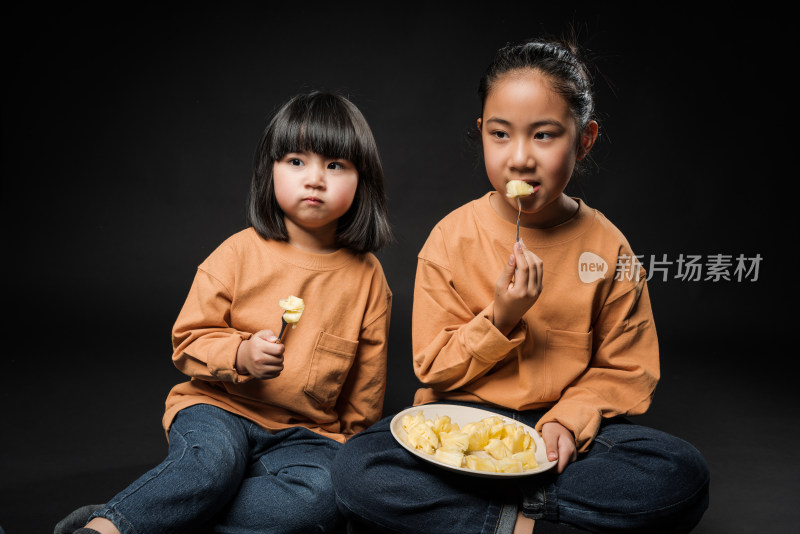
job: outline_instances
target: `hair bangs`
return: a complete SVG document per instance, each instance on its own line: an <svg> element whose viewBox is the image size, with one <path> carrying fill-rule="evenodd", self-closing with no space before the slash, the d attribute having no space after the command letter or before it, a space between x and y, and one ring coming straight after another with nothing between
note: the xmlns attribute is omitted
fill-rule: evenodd
<svg viewBox="0 0 800 534"><path fill-rule="evenodd" d="M358 165L364 156L360 138L357 134L350 111L342 102L335 98L318 98L311 102L298 99L287 109L285 120L278 123L274 132L270 156L273 161L281 158L288 153L299 152L313 152L328 158L346 159Z"/></svg>

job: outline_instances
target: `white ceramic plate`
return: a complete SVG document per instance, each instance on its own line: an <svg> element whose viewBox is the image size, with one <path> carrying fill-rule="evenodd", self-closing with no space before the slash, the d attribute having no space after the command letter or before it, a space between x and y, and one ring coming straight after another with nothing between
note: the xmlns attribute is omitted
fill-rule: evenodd
<svg viewBox="0 0 800 534"><path fill-rule="evenodd" d="M406 409L395 415L390 424L391 433L398 443L411 453L422 459L442 468L453 471L475 476L493 478L501 478L529 476L546 471L553 467L557 462L547 460L544 441L535 429L518 421L490 411L465 406L449 404L427 404ZM495 416L499 417L508 423L520 425L531 435L537 446L535 456L539 464L537 468L518 473L498 473L478 471L463 467L457 467L440 462L432 455L415 448L408 443L406 431L403 429L401 421L403 416L417 414L420 410L426 419L435 420L437 416L449 416L452 422L457 424L461 427L468 423L473 423L485 418Z"/></svg>

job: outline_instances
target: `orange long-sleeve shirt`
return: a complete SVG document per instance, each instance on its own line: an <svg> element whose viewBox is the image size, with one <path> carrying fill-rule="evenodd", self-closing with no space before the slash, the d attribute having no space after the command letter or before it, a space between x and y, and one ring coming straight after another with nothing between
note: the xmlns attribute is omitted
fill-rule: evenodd
<svg viewBox="0 0 800 534"><path fill-rule="evenodd" d="M536 426L539 431L547 421L558 421L574 433L579 450L584 450L595 436L602 417L643 413L649 406L659 375L659 357L657 337L643 267L637 262L624 235L600 213L579 200L579 211L568 221L548 230L520 228L520 239L543 260L543 287L539 298L507 337L492 325L494 286L510 255L515 238L515 225L501 218L489 204L492 192L453 211L435 226L419 254L413 305L413 362L416 375L425 386L416 392L415 405L446 399L471 401L518 410L542 408L549 409Z"/></svg>
<svg viewBox="0 0 800 534"><path fill-rule="evenodd" d="M174 386L167 398L163 424L166 431L179 410L200 403L211 404L245 417L272 431L294 426L302 426L341 442L373 423L381 416L386 383L386 359L392 295L379 262L373 254L356 255L343 248L331 254L311 254L283 242L263 240L251 227L228 238L199 266L187 298L173 328L174 365L192 380ZM234 367L238 345L262 329L280 332L282 312L278 302L291 295L305 299L305 310L295 328L290 328L285 337L284 369L277 378L263 380L238 374Z"/></svg>

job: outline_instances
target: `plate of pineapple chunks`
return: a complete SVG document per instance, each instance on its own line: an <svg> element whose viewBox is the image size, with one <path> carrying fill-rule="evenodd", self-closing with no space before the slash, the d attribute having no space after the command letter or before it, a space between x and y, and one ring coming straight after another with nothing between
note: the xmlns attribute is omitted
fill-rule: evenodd
<svg viewBox="0 0 800 534"><path fill-rule="evenodd" d="M557 462L547 460L544 441L535 429L520 422L493 412L461 405L443 404L430 404L409 408L400 412L393 417L390 428L393 436L401 446L422 459L449 470L482 477L520 477L540 473L553 467Z"/></svg>

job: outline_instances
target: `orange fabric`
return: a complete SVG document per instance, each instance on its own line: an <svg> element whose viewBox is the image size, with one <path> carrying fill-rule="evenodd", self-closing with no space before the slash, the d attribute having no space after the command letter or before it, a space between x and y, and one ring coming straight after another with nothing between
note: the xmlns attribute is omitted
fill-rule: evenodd
<svg viewBox="0 0 800 534"><path fill-rule="evenodd" d="M386 383L386 359L392 295L379 262L373 254L356 255L343 248L331 254L310 254L283 242L263 240L251 227L232 236L219 246L199 267L187 298L173 328L173 359L175 366L192 380L174 386L167 398L163 424L166 431L179 410L198 403L211 404L245 417L272 431L294 426L302 426L341 442L373 423L381 416ZM305 299L305 310L295 328L290 327L285 336L284 369L277 378L264 380L238 374L233 367L240 342L261 330L270 329L279 334L282 314L278 301L291 295Z"/></svg>
<svg viewBox="0 0 800 534"><path fill-rule="evenodd" d="M515 239L515 225L499 217L489 203L492 192L455 210L435 226L419 254L413 306L413 364L416 375L425 386L415 394L415 406L444 399L473 401L518 410L549 408L538 424L538 430L547 421L558 421L574 433L579 450L585 450L597 432L602 417L646 412L659 377L659 356L657 336L643 269L638 262L617 272L617 264L624 265L634 256L623 234L599 212L579 201L579 210L569 221L547 230L519 228L521 241L544 261L543 287L540 297L507 338L492 325L494 284L507 262Z"/></svg>

